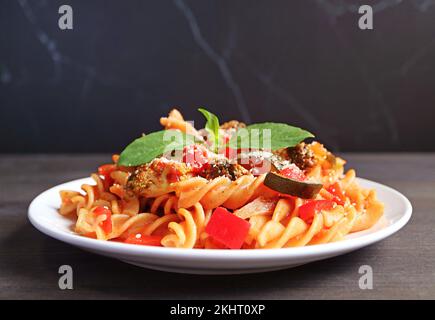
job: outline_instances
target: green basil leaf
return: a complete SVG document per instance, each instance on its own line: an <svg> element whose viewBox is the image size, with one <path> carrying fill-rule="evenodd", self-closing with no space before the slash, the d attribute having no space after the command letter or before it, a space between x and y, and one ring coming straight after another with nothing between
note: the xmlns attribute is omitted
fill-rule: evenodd
<svg viewBox="0 0 435 320"><path fill-rule="evenodd" d="M181 150L186 146L194 144L195 140L194 136L182 132L177 130L162 130L145 135L135 140L126 147L120 155L118 162L119 165L124 166L135 166L147 163L167 152L170 152L174 150Z"/></svg>
<svg viewBox="0 0 435 320"><path fill-rule="evenodd" d="M220 128L218 117L214 114L205 109L199 107L198 111L202 113L206 119L207 121L205 127L205 128L211 135L214 143L214 147L215 151L218 149L219 143L219 126Z"/></svg>
<svg viewBox="0 0 435 320"><path fill-rule="evenodd" d="M300 128L281 123L265 122L267 123L259 123L250 125L243 129L239 129L235 135L230 139L229 146L234 149L246 148L261 149L268 149L275 150L287 147L293 147L302 141L307 138L314 137L314 135L307 131Z"/></svg>

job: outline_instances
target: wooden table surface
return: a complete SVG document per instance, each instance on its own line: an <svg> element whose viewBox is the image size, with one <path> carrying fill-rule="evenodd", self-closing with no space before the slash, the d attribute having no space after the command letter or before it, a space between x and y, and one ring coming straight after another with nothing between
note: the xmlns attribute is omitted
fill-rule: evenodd
<svg viewBox="0 0 435 320"><path fill-rule="evenodd" d="M110 161L110 156L103 155L0 155L0 298L7 299L77 299L139 298L146 299L310 299L318 298L341 299L409 299L435 299L435 154L344 154L349 166L356 168L359 176L378 181L397 189L409 198L414 208L413 216L405 228L384 241L345 255L291 269L259 274L226 276L201 276L166 273L144 269L86 252L46 236L32 227L27 219L27 209L31 200L42 191L59 183L87 176L100 164ZM58 286L58 267L66 264L72 266L74 273L74 290L60 290ZM373 269L373 290L361 290L358 285L359 275L358 270L361 265L370 265Z"/></svg>

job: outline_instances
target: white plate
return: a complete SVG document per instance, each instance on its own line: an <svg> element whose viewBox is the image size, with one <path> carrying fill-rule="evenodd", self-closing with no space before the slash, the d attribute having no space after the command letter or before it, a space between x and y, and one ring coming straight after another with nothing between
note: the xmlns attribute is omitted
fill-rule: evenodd
<svg viewBox="0 0 435 320"><path fill-rule="evenodd" d="M57 211L60 205L59 190L65 189L78 190L83 183L93 183L90 178L73 181L56 186L44 192L35 198L29 206L28 215L30 221L37 229L51 237L92 252L124 261L128 263L151 269L181 273L204 274L236 274L261 272L288 268L343 254L377 242L391 235L400 229L409 221L412 211L412 207L408 199L396 190L378 183L359 178L358 181L362 187L376 189L378 198L385 203L385 213L382 219L370 229L348 235L345 240L332 243L302 247L278 249L228 250L187 249L168 248L135 245L91 239L75 234L72 230L73 221L60 215Z"/></svg>

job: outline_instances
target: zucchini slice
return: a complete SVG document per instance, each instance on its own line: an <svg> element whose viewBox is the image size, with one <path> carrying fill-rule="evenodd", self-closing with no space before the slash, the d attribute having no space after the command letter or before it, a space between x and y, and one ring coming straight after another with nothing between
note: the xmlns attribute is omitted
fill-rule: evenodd
<svg viewBox="0 0 435 320"><path fill-rule="evenodd" d="M292 179L286 177L276 173L270 172L265 176L264 184L271 189L280 193L289 195L294 196L305 199L311 199L315 198L323 186L322 184L304 181L299 181Z"/></svg>

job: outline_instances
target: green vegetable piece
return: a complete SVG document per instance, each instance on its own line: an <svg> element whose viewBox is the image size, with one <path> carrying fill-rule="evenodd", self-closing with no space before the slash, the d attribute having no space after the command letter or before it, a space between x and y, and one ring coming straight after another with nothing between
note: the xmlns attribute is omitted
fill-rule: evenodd
<svg viewBox="0 0 435 320"><path fill-rule="evenodd" d="M195 143L195 137L177 130L162 130L145 135L135 140L124 149L120 155L118 164L122 166L135 166L147 163L167 152L170 152L176 150L181 150L185 147Z"/></svg>
<svg viewBox="0 0 435 320"><path fill-rule="evenodd" d="M283 194L294 196L305 199L314 199L319 192L323 186L322 184L304 181L299 181L289 178L283 176L272 172L268 172L265 178L264 184L271 189L280 193Z"/></svg>
<svg viewBox="0 0 435 320"><path fill-rule="evenodd" d="M202 113L206 119L207 121L205 127L205 129L209 132L212 137L214 145L213 148L215 152L217 152L219 145L219 126L220 128L218 117L214 114L203 108L199 108L198 111Z"/></svg>
<svg viewBox="0 0 435 320"><path fill-rule="evenodd" d="M282 123L264 122L266 123L259 123L250 125L243 129L239 129L237 134L232 137L229 143L229 146L234 149L246 148L255 149L275 150L287 147L293 147L307 138L314 137L312 133L297 127Z"/></svg>

